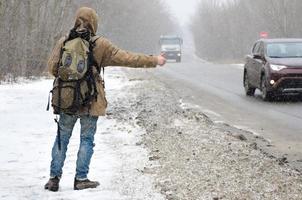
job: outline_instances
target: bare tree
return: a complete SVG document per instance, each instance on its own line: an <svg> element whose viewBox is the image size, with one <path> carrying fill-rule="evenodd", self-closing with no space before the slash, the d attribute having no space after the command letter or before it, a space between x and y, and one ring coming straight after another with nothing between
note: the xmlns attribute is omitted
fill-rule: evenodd
<svg viewBox="0 0 302 200"><path fill-rule="evenodd" d="M298 0L281 0L277 1L271 0L255 0L251 1L243 0L239 0L227 1L223 3L215 1L203 0L199 6L192 24L192 29L198 54L203 57L212 60L242 59L248 52L253 42L259 38L259 33L262 31L266 31L269 33L269 37L301 37L302 30L300 28L302 18L301 17L302 15L300 11L302 7L302 2Z"/></svg>
<svg viewBox="0 0 302 200"><path fill-rule="evenodd" d="M97 10L101 17L100 34L107 37L119 46L134 51L139 51L152 54L156 51L159 36L173 30L173 23L165 9L162 5L160 0L155 0L151 1L145 0L125 0L121 1L103 0L25 0L21 1L0 1L0 41L1 45L0 50L0 80L4 79L9 73L12 77L23 76L29 77L39 75L45 70L47 57L53 46L55 41L64 35L67 34L74 24L74 16L77 9L82 6L88 6Z"/></svg>

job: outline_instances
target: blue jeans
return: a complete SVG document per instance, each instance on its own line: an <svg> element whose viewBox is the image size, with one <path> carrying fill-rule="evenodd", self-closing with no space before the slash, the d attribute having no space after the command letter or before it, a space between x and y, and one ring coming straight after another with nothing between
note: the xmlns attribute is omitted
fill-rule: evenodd
<svg viewBox="0 0 302 200"><path fill-rule="evenodd" d="M80 179L86 179L89 171L89 167L92 155L93 155L94 140L94 136L96 132L97 123L98 117L88 116L90 115L81 116L62 114L60 114L59 124L60 130L61 150L59 150L58 141L58 136L57 136L54 144L52 150L52 158L50 170L50 177L56 177L54 176L61 177L62 175L62 170L66 156L67 147L75 124L78 118L80 118L81 131L80 140L81 138L80 145L77 156L76 169L76 173L75 178Z"/></svg>

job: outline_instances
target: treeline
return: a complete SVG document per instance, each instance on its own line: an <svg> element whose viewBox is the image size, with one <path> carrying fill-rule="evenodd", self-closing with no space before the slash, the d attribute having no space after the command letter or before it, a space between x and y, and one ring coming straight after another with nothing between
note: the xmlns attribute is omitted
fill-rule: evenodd
<svg viewBox="0 0 302 200"><path fill-rule="evenodd" d="M74 16L77 9L82 6L86 6L94 8L100 16L99 30L98 34L106 36L117 45L131 51L141 51L145 53L155 53L157 50L158 39L160 35L173 31L174 27L173 23L160 0L125 0L121 1L111 0L24 0L20 1L0 0L0 80L10 77L13 78L20 76L30 77L39 75L45 71L47 58L54 45L55 41L70 30L74 24Z"/></svg>
<svg viewBox="0 0 302 200"><path fill-rule="evenodd" d="M300 0L242 0L230 0L223 3L219 0L202 0L198 7L192 23L192 30L196 46L196 51L199 56L209 60L225 60L242 59L246 54L250 52L251 45L260 37L259 34L263 31L268 32L269 38L282 37L302 37L302 31L301 27L302 21L302 1Z"/></svg>

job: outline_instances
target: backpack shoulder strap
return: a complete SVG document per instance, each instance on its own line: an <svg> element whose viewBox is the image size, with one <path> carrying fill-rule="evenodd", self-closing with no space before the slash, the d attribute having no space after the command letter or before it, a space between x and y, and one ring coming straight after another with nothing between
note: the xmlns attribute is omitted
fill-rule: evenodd
<svg viewBox="0 0 302 200"><path fill-rule="evenodd" d="M93 42L97 42L95 41L102 37L103 36L96 35L96 36L91 37L91 41Z"/></svg>
<svg viewBox="0 0 302 200"><path fill-rule="evenodd" d="M105 79L104 81L105 77L104 78L105 69L104 67L101 62L99 66L98 66L96 61L95 60L94 55L93 57L93 62L96 66L98 73L101 74L102 84L105 89ZM103 36L93 36L90 41L91 45L90 43L91 48L90 50L92 53L94 46L95 48L96 42L96 41L102 37Z"/></svg>
<svg viewBox="0 0 302 200"><path fill-rule="evenodd" d="M89 47L91 52L93 52L93 50L96 44L96 41L102 37L100 36L93 36L90 41L90 47ZM101 73L100 69L101 70L103 71L103 77L104 75L104 68L102 64L102 63L98 66L96 61L95 60L94 55L93 58L93 62L91 62L95 65L96 65L98 72L99 73Z"/></svg>
<svg viewBox="0 0 302 200"><path fill-rule="evenodd" d="M92 46L93 44L92 48L96 47L95 46L96 41L102 37L100 36L93 36L92 38L91 36L90 42Z"/></svg>

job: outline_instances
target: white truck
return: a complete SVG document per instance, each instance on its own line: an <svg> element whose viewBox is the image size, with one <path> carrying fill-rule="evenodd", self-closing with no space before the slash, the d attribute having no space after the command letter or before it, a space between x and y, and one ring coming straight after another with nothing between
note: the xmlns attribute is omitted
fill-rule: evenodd
<svg viewBox="0 0 302 200"><path fill-rule="evenodd" d="M181 52L183 42L182 38L178 36L170 35L163 35L165 36L161 36L160 39L159 43L161 48L161 53L164 53L166 58L166 59L171 60L171 59L176 61L177 62L181 62L182 50Z"/></svg>

